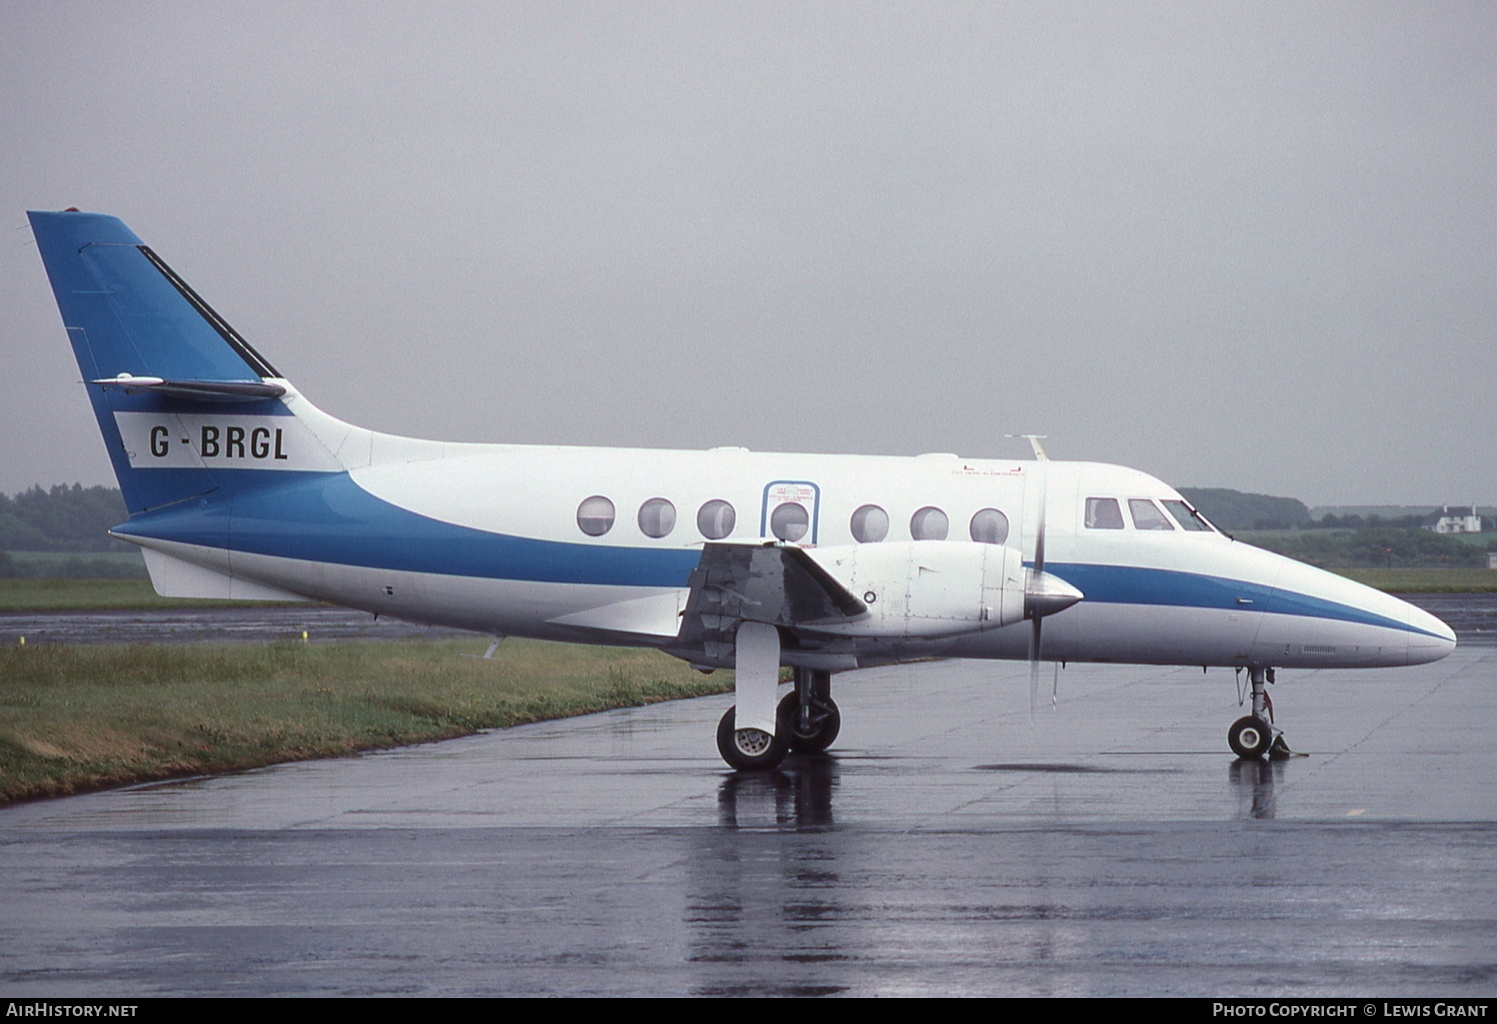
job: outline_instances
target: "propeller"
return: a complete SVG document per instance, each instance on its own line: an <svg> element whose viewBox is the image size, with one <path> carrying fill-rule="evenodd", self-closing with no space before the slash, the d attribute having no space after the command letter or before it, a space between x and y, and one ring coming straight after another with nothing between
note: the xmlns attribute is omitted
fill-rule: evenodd
<svg viewBox="0 0 1497 1024"><path fill-rule="evenodd" d="M1060 578L1045 572L1045 544L1048 456L1040 442L1042 435L1020 435L1029 440L1035 455L1038 496L1033 565L1026 576L1024 614L1030 621L1029 663L1030 669L1030 713L1032 721L1038 702L1040 662L1043 618L1068 608L1084 598L1082 592ZM1056 698L1053 688L1052 704Z"/></svg>

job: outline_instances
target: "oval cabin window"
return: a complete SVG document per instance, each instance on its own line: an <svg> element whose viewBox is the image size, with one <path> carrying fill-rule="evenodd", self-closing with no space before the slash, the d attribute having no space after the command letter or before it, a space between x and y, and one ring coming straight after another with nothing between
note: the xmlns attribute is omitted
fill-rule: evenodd
<svg viewBox="0 0 1497 1024"><path fill-rule="evenodd" d="M1005 514L994 508L985 508L974 514L970 523L970 535L973 542L1000 545L1006 541L1009 530L1009 522Z"/></svg>
<svg viewBox="0 0 1497 1024"><path fill-rule="evenodd" d="M676 523L676 511L672 503L663 498L657 497L648 500L641 507L638 514L638 524L642 532L648 537L657 538L665 537L673 530Z"/></svg>
<svg viewBox="0 0 1497 1024"><path fill-rule="evenodd" d="M852 515L850 525L853 538L860 543L877 543L886 539L889 529L889 518L885 510L876 505L869 504L859 507Z"/></svg>
<svg viewBox="0 0 1497 1024"><path fill-rule="evenodd" d="M797 502L785 502L775 507L771 514L770 521L771 531L776 538L795 543L807 534L809 526L809 513L805 507Z"/></svg>
<svg viewBox="0 0 1497 1024"><path fill-rule="evenodd" d="M736 523L736 514L732 505L725 500L716 499L703 503L697 515L697 527L702 536L710 540L717 540L727 537L732 531Z"/></svg>
<svg viewBox="0 0 1497 1024"><path fill-rule="evenodd" d="M914 540L945 540L949 532L949 521L947 516L940 508L926 507L919 510L912 516L910 524L911 535Z"/></svg>
<svg viewBox="0 0 1497 1024"><path fill-rule="evenodd" d="M577 524L584 534L595 537L605 535L611 528L615 519L615 507L611 500L598 494L584 499L579 506L577 513Z"/></svg>

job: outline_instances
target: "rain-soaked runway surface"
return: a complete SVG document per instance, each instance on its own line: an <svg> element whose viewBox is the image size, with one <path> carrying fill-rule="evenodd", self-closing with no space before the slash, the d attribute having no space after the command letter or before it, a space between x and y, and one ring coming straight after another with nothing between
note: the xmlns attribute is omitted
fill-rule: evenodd
<svg viewBox="0 0 1497 1024"><path fill-rule="evenodd" d="M520 728L429 746L0 809L0 990L9 996L212 994L935 994L1492 996L1497 986L1497 649L1462 630L1462 646L1448 660L1407 670L1282 672L1272 694L1292 746L1310 756L1266 764L1236 762L1225 750L1225 727L1240 713L1231 672L1075 665L1059 673L1059 707L1029 722L1027 668L967 662L872 670L837 678L845 726L830 758L791 761L771 776L734 776L716 758L712 730L730 698L710 698Z"/></svg>
<svg viewBox="0 0 1497 1024"><path fill-rule="evenodd" d="M311 642L353 639L405 639L447 636L473 636L460 630L416 624L397 619L320 604L261 607L228 606L165 610L85 611L0 613L0 644L14 644L24 637L27 643L57 644L254 643L301 640L304 631Z"/></svg>

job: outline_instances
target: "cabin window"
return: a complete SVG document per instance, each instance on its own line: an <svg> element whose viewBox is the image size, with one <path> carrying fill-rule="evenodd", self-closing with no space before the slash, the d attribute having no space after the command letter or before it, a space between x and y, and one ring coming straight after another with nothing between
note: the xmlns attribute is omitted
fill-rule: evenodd
<svg viewBox="0 0 1497 1024"><path fill-rule="evenodd" d="M1120 530L1126 528L1123 519L1118 501L1113 498L1090 497L1086 500L1085 515L1085 526L1089 529L1099 529Z"/></svg>
<svg viewBox="0 0 1497 1024"><path fill-rule="evenodd" d="M1163 500L1165 508L1185 531L1198 531L1211 532L1211 528L1208 523L1185 502L1180 500Z"/></svg>
<svg viewBox="0 0 1497 1024"><path fill-rule="evenodd" d="M997 509L986 508L975 513L970 522L970 535L973 542L1000 545L1006 541L1009 530L1009 523L1006 515Z"/></svg>
<svg viewBox="0 0 1497 1024"><path fill-rule="evenodd" d="M862 505L852 514L850 525L853 538L860 543L879 543L887 538L890 523L888 515L884 509L876 505Z"/></svg>
<svg viewBox="0 0 1497 1024"><path fill-rule="evenodd" d="M809 513L805 507L797 502L789 501L777 505L771 514L770 521L771 530L774 536L782 540L792 542L799 541L809 530Z"/></svg>
<svg viewBox="0 0 1497 1024"><path fill-rule="evenodd" d="M1145 499L1129 499L1128 504L1136 528L1140 530L1167 531L1172 531L1174 527L1169 520L1152 501Z"/></svg>
<svg viewBox="0 0 1497 1024"><path fill-rule="evenodd" d="M615 507L611 500L603 496L595 495L583 500L578 508L577 515L578 526L584 534L595 537L604 535L611 529L615 519Z"/></svg>
<svg viewBox="0 0 1497 1024"><path fill-rule="evenodd" d="M727 537L732 531L736 523L736 514L732 505L725 500L715 499L702 504L697 515L697 527L702 536L710 540L717 540Z"/></svg>
<svg viewBox="0 0 1497 1024"><path fill-rule="evenodd" d="M660 538L667 535L673 530L676 523L676 511L672 503L663 498L657 497L648 500L640 508L637 518L640 530L647 536L654 538Z"/></svg>
<svg viewBox="0 0 1497 1024"><path fill-rule="evenodd" d="M949 521L947 515L941 509L933 507L923 507L912 516L910 524L911 537L915 540L946 540L949 530Z"/></svg>

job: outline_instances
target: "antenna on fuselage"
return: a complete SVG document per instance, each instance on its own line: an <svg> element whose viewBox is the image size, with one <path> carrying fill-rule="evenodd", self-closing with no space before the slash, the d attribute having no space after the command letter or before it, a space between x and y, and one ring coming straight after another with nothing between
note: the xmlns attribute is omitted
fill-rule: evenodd
<svg viewBox="0 0 1497 1024"><path fill-rule="evenodd" d="M1020 438L1028 440L1033 451L1036 461L1042 462L1049 461L1048 455L1040 442L1048 437L1046 435L1024 434L1010 434L1005 436L1009 438Z"/></svg>

